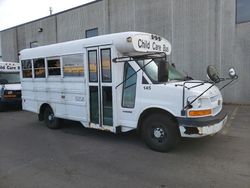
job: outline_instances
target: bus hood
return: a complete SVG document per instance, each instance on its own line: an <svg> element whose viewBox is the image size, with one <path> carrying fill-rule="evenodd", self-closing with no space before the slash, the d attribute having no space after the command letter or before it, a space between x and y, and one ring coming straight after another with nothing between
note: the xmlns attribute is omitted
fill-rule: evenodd
<svg viewBox="0 0 250 188"><path fill-rule="evenodd" d="M3 85L0 85L0 91L3 87L4 89L5 90L21 90L21 84L7 84Z"/></svg>
<svg viewBox="0 0 250 188"><path fill-rule="evenodd" d="M222 108L223 99L220 91L217 86L210 87L213 85L210 83L205 83L201 85L201 83L201 81L196 80L192 80L189 84L187 80L185 83L185 87L184 98L184 103L185 107L186 105L194 100L193 104L192 102L193 109L213 109L213 115L219 113ZM181 92L183 92L183 87L184 82L180 82L176 83L171 83L173 84L181 89ZM197 100L195 100L199 95L201 95ZM207 91L202 95L201 94L205 91ZM200 82L200 83L192 83L194 82ZM212 87L209 89L207 88Z"/></svg>
<svg viewBox="0 0 250 188"><path fill-rule="evenodd" d="M191 96L197 96L199 95L209 88L210 86L211 88L207 91L200 97L210 97L216 95L221 95L220 91L219 90L216 86L211 87L212 86L212 84L210 83L205 83L201 85L199 84L201 83L190 83L186 82L185 85L187 87L186 94L187 94ZM191 80L194 82L201 82L198 80ZM182 85L185 83L183 82L180 84Z"/></svg>

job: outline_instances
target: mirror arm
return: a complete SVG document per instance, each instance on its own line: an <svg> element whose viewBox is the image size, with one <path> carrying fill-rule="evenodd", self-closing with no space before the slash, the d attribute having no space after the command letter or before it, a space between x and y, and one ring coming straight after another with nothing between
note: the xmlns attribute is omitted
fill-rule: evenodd
<svg viewBox="0 0 250 188"><path fill-rule="evenodd" d="M238 75L236 75L235 78L225 78L224 81L226 80L230 80L230 81L219 89L222 90L223 89L230 84L235 80L238 79Z"/></svg>

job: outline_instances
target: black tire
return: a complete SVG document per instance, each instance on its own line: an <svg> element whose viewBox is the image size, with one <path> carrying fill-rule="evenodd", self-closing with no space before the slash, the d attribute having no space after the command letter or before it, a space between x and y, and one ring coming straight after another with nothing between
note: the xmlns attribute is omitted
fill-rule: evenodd
<svg viewBox="0 0 250 188"><path fill-rule="evenodd" d="M167 152L174 148L177 144L180 138L179 133L178 127L176 123L171 117L166 114L164 114L158 113L160 114L155 114L151 115L144 120L142 126L142 136L147 146L153 150L155 150L161 152Z"/></svg>
<svg viewBox="0 0 250 188"><path fill-rule="evenodd" d="M51 129L56 129L60 128L59 119L54 116L54 112L53 111L50 107L46 107L44 113L44 121L47 127Z"/></svg>

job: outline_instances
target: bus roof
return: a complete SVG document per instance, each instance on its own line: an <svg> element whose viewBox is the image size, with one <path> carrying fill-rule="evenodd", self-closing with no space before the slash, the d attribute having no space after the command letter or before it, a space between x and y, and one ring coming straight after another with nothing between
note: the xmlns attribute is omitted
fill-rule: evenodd
<svg viewBox="0 0 250 188"><path fill-rule="evenodd" d="M30 49L25 49L20 52L20 59L29 59L43 57L50 57L71 54L79 53L83 53L83 48L89 48L98 46L109 45L114 45L117 50L122 54L131 56L135 55L139 55L155 52L163 52L167 55L170 55L171 51L171 44L165 39L159 36L152 34L140 32L120 32L122 33L117 33L98 36L94 37L71 41L54 44L34 48Z"/></svg>
<svg viewBox="0 0 250 188"><path fill-rule="evenodd" d="M14 62L0 62L0 72L19 72L20 70L20 63Z"/></svg>

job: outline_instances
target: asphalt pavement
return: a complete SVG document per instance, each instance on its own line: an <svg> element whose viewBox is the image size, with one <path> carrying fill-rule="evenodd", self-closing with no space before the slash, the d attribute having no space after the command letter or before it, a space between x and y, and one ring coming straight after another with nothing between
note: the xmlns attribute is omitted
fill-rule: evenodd
<svg viewBox="0 0 250 188"><path fill-rule="evenodd" d="M143 142L135 131L116 135L111 133L85 128L78 123L69 121L65 122L63 127L58 130L50 130L43 123L38 121L37 115L29 112L13 110L9 110L6 112L0 112L0 188L97 188L142 188L203 187L250 188L250 106L242 106L226 105L225 107L229 114L229 118L225 128L216 135L197 139L183 139L175 149L168 153L161 153L153 151L146 147Z"/></svg>

